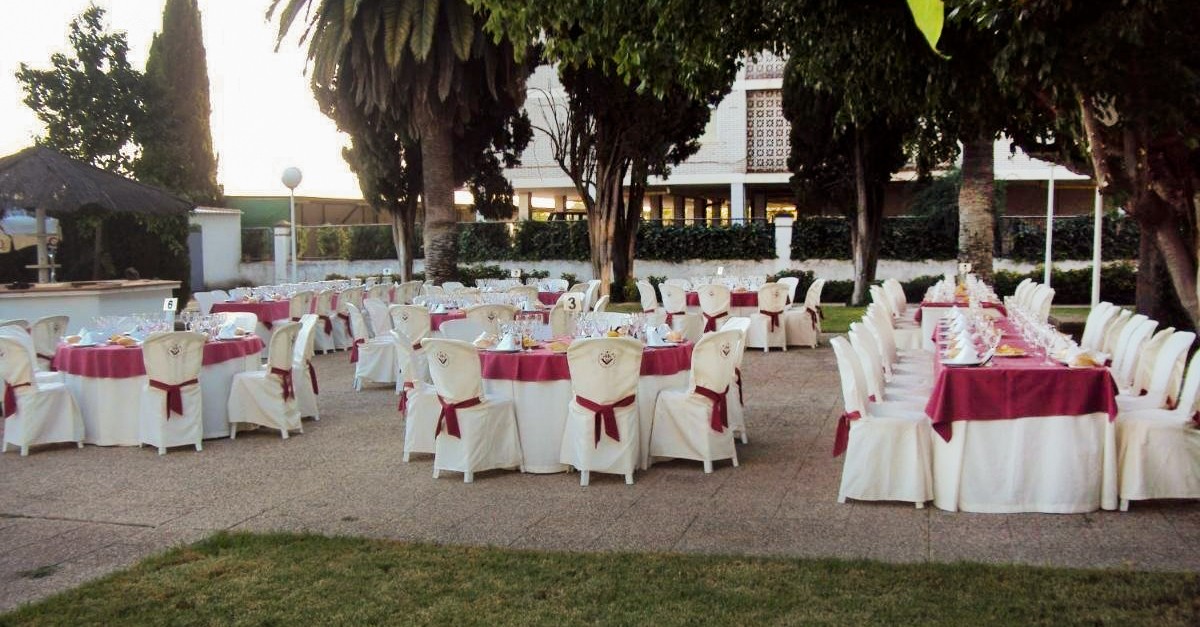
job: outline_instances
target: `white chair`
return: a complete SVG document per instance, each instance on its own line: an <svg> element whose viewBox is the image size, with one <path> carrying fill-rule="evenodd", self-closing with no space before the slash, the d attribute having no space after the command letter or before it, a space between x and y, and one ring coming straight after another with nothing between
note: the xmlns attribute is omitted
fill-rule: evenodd
<svg viewBox="0 0 1200 627"><path fill-rule="evenodd" d="M693 349L689 386L683 389L662 390L656 402L650 445L650 456L689 459L703 461L705 473L711 473L716 460L731 459L734 467L738 465L733 430L729 427L726 398L734 375L740 331L731 329L705 334Z"/></svg>
<svg viewBox="0 0 1200 627"><path fill-rule="evenodd" d="M489 333L498 334L500 325L513 322L517 310L515 306L506 304L482 304L468 307L464 311L466 319L476 322Z"/></svg>
<svg viewBox="0 0 1200 627"><path fill-rule="evenodd" d="M396 354L396 394L402 394L405 389L411 389L416 382L425 382L429 380L428 367L426 356L419 342L431 334L431 318L429 310L422 306L410 305L393 305L388 309L392 322Z"/></svg>
<svg viewBox="0 0 1200 627"><path fill-rule="evenodd" d="M236 438L238 424L247 423L280 430L281 438L288 439L291 429L303 433L300 413L294 389L293 364L294 348L301 324L296 321L275 327L271 337L266 368L259 370L238 373L233 378L228 405L231 439Z"/></svg>
<svg viewBox="0 0 1200 627"><path fill-rule="evenodd" d="M465 285L461 282L455 281L444 281L441 287L447 292L452 293L458 290L464 289Z"/></svg>
<svg viewBox="0 0 1200 627"><path fill-rule="evenodd" d="M740 436L743 445L748 443L748 435L745 418L744 393L744 383L741 371L746 345L745 337L750 325L750 318L737 316L728 318L721 330L736 330L742 335L738 344L734 375L726 400L730 427L736 436Z"/></svg>
<svg viewBox="0 0 1200 627"><path fill-rule="evenodd" d="M474 473L487 470L521 468L522 457L514 409L511 399L483 394L480 358L471 344L454 340L426 338L422 344L429 358L430 372L440 405L436 430L433 477L437 479L441 470L463 472L465 484L473 482Z"/></svg>
<svg viewBox="0 0 1200 627"><path fill-rule="evenodd" d="M666 312L669 326L681 333L687 340L693 342L698 341L703 332L703 324L701 315L687 312L686 289L669 281L659 285L663 300L663 307Z"/></svg>
<svg viewBox="0 0 1200 627"><path fill-rule="evenodd" d="M587 287L585 292L586 302L586 306L589 308L593 307L600 295L601 291L601 281L597 279L587 281Z"/></svg>
<svg viewBox="0 0 1200 627"><path fill-rule="evenodd" d="M592 312L606 312L610 299L609 295L605 295L598 298L592 308Z"/></svg>
<svg viewBox="0 0 1200 627"><path fill-rule="evenodd" d="M1112 304L1108 302L1101 302L1090 311L1085 323L1085 328L1079 343L1080 347L1090 350L1100 350L1104 330L1119 310Z"/></svg>
<svg viewBox="0 0 1200 627"><path fill-rule="evenodd" d="M364 292L360 287L352 287L343 291L338 295L337 316L334 327L334 334L335 346L340 349L350 349L354 343L354 338L347 306L352 305L362 312Z"/></svg>
<svg viewBox="0 0 1200 627"><path fill-rule="evenodd" d="M379 337L388 338L388 333L392 330L390 318L387 311L388 303L383 299L367 297L363 301L365 316L367 320L369 332L372 338Z"/></svg>
<svg viewBox="0 0 1200 627"><path fill-rule="evenodd" d="M783 314L783 321L788 345L805 345L814 348L818 345L821 332L821 316L820 301L825 279L817 279L808 287L803 303L796 303Z"/></svg>
<svg viewBox="0 0 1200 627"><path fill-rule="evenodd" d="M1116 423L1118 470L1118 489L1121 511L1128 511L1130 501L1154 499L1200 499L1200 429L1194 420L1200 396L1200 353L1190 360L1178 405L1173 409L1143 409L1119 414Z"/></svg>
<svg viewBox="0 0 1200 627"><path fill-rule="evenodd" d="M685 293L692 290L692 285L689 280L680 278L667 278L663 284L677 287L684 291Z"/></svg>
<svg viewBox="0 0 1200 627"><path fill-rule="evenodd" d="M314 331L315 340L314 344L315 348L324 354L336 349L334 330L335 331L333 302L334 292L330 290L322 290L316 294L312 313L318 316L319 324Z"/></svg>
<svg viewBox="0 0 1200 627"><path fill-rule="evenodd" d="M635 282L638 290L640 305L644 313L651 313L659 310L657 298L654 287L649 281L643 280Z"/></svg>
<svg viewBox="0 0 1200 627"><path fill-rule="evenodd" d="M218 296L212 292L194 292L193 297L197 302L197 307L201 314L206 315L210 314L213 305L218 302L222 302L226 299L218 299Z"/></svg>
<svg viewBox="0 0 1200 627"><path fill-rule="evenodd" d="M301 316L311 312L314 295L313 291L302 290L293 293L289 298L289 319L276 321L276 324L287 322L298 322Z"/></svg>
<svg viewBox="0 0 1200 627"><path fill-rule="evenodd" d="M845 412L839 420L834 451L835 455L846 453L837 502L843 503L849 498L860 500L883 500L912 502L919 509L933 497L932 462L931 450L933 433L930 422L922 409L902 403L870 402L867 398L865 377L846 338L836 337L831 340L841 381Z"/></svg>
<svg viewBox="0 0 1200 627"><path fill-rule="evenodd" d="M750 324L745 336L745 345L750 348L761 348L766 352L773 348L787 349L787 338L783 320L784 314L787 309L789 288L786 284L766 283L758 291L758 311L750 316Z"/></svg>
<svg viewBox="0 0 1200 627"><path fill-rule="evenodd" d="M799 277L789 276L781 277L775 282L788 287L788 303L789 307L796 303L796 293L798 289L799 281Z"/></svg>
<svg viewBox="0 0 1200 627"><path fill-rule="evenodd" d="M217 289L209 292L215 299L215 302L226 302L232 299L231 298L230 294L223 290Z"/></svg>
<svg viewBox="0 0 1200 627"><path fill-rule="evenodd" d="M444 321L441 323L439 331L443 338L467 342L472 342L487 330L481 323L468 319L453 319Z"/></svg>
<svg viewBox="0 0 1200 627"><path fill-rule="evenodd" d="M1045 323L1048 319L1055 293L1054 289L1047 287L1043 285L1039 285L1037 291L1030 302L1029 310L1036 318L1040 322Z"/></svg>
<svg viewBox="0 0 1200 627"><path fill-rule="evenodd" d="M709 284L697 287L701 313L704 321L703 332L715 331L719 326L721 319L728 316L731 304L731 296L729 288L723 285L715 284Z"/></svg>
<svg viewBox="0 0 1200 627"><path fill-rule="evenodd" d="M301 417L310 417L316 420L320 420L318 399L319 387L316 371L312 363L315 351L316 330L320 321L316 314L307 314L301 317L301 327L297 335L293 350L292 371L293 382L297 402Z"/></svg>
<svg viewBox="0 0 1200 627"><path fill-rule="evenodd" d="M253 334L258 326L258 319L256 314L249 312L222 312L220 315L221 324L223 325L232 323L237 327L248 333Z"/></svg>
<svg viewBox="0 0 1200 627"><path fill-rule="evenodd" d="M392 288L390 282L386 283L378 283L373 285L368 288L364 300L364 304L367 299L372 299L380 302L385 308L391 301Z"/></svg>
<svg viewBox="0 0 1200 627"><path fill-rule="evenodd" d="M4 434L0 452L6 452L9 444L19 447L21 456L27 456L30 446L60 442L76 442L79 448L83 447L84 425L78 406L63 383L39 383L34 376L34 356L25 343L10 336L0 334L0 378L4 385Z"/></svg>
<svg viewBox="0 0 1200 627"><path fill-rule="evenodd" d="M1122 309L1117 314L1104 329L1102 336L1100 347L1101 352L1112 355L1116 347L1117 341L1121 335L1125 327L1133 317L1133 313L1129 310Z"/></svg>
<svg viewBox="0 0 1200 627"><path fill-rule="evenodd" d="M1149 319L1145 315L1137 314L1125 326L1118 340L1113 354L1110 371L1119 390L1132 387L1137 362L1141 349L1157 327L1157 322Z"/></svg>
<svg viewBox="0 0 1200 627"><path fill-rule="evenodd" d="M929 353L920 349L914 349L902 351L897 348L890 321L885 313L872 305L868 309L863 321L864 327L872 334L879 346L879 352L883 359L883 367L886 375L890 377L897 373L902 374L918 375L932 379L933 365Z"/></svg>
<svg viewBox="0 0 1200 627"><path fill-rule="evenodd" d="M568 290L569 286L569 282L566 280L561 278L557 279L551 279L544 279L539 282L539 291L552 292L564 292Z"/></svg>
<svg viewBox="0 0 1200 627"><path fill-rule="evenodd" d="M533 305L539 303L538 294L538 287L530 285L519 285L507 288L507 293L515 298L519 302L526 301Z"/></svg>
<svg viewBox="0 0 1200 627"><path fill-rule="evenodd" d="M347 311L351 319L351 326L355 344L351 348L350 360L355 366L354 390L360 391L365 383L378 383L395 384L395 343L390 335L367 339L366 323L357 308L348 304Z"/></svg>
<svg viewBox="0 0 1200 627"><path fill-rule="evenodd" d="M1196 335L1191 332L1175 332L1170 335L1154 353L1149 377L1142 384L1123 391L1116 398L1121 413L1145 409L1169 408L1173 406L1180 389L1175 380L1176 373L1187 358L1188 352L1194 342ZM1152 356L1146 354L1147 360Z"/></svg>
<svg viewBox="0 0 1200 627"><path fill-rule="evenodd" d="M24 319L8 319L6 320L0 320L0 327L15 326L28 333L30 330L30 326L28 321Z"/></svg>
<svg viewBox="0 0 1200 627"><path fill-rule="evenodd" d="M38 351L31 334L24 327L17 325L5 325L0 327L0 336L10 337L21 343L25 348L28 355L32 361L31 367L35 380L39 386L48 384L65 382L64 374L60 372L47 370L42 367L43 360L38 357Z"/></svg>
<svg viewBox="0 0 1200 627"><path fill-rule="evenodd" d="M573 398L568 404L567 417L560 453L560 462L572 466L581 471L580 486L588 486L591 472L598 472L624 475L626 484L632 485L635 466L640 458L639 447L640 418L636 396L640 378L643 348L640 341L630 338L594 338L573 342L566 353L571 375Z"/></svg>
<svg viewBox="0 0 1200 627"><path fill-rule="evenodd" d="M862 323L851 323L847 336L865 376L869 397L882 402L902 401L922 406L928 401L931 385L930 381L914 377L893 377L892 383L887 381L876 341Z"/></svg>
<svg viewBox="0 0 1200 627"><path fill-rule="evenodd" d="M40 318L33 323L30 332L36 353L37 363L41 371L49 370L57 350L58 344L66 333L69 325L69 317L65 315L54 315Z"/></svg>
<svg viewBox="0 0 1200 627"><path fill-rule="evenodd" d="M202 394L199 382L206 336L193 332L170 332L152 334L143 342L142 349L147 381L141 392L139 424L139 443L157 447L159 455L165 455L168 448L178 446L193 446L197 452L202 450L203 427Z"/></svg>
<svg viewBox="0 0 1200 627"><path fill-rule="evenodd" d="M1173 326L1158 330L1143 344L1138 356L1137 361L1131 381L1131 385L1125 388L1119 388L1119 394L1137 394L1149 389L1148 386L1152 371L1155 367L1159 353L1176 330ZM1186 360L1186 355L1182 358Z"/></svg>
<svg viewBox="0 0 1200 627"><path fill-rule="evenodd" d="M895 278L889 278L883 282L882 287L884 292L890 299L892 306L898 317L903 318L910 319L912 316L906 316L907 308L907 300L903 290L902 284Z"/></svg>
<svg viewBox="0 0 1200 627"><path fill-rule="evenodd" d="M440 296L446 294L446 291L440 286L429 284L422 284L422 295L429 296Z"/></svg>
<svg viewBox="0 0 1200 627"><path fill-rule="evenodd" d="M432 384L418 378L408 378L414 369L410 369L399 389L398 412L405 421L405 435L402 454L402 461L409 462L412 453L421 453L434 454L436 433L440 411L440 405L436 391ZM407 337L401 337L400 332L394 330L397 344L407 342ZM426 380L429 374L427 369L424 374ZM419 352L424 354L423 346Z"/></svg>

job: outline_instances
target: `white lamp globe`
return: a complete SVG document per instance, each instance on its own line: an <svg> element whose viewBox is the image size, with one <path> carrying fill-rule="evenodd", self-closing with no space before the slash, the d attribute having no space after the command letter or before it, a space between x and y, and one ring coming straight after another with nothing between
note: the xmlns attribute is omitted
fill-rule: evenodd
<svg viewBox="0 0 1200 627"><path fill-rule="evenodd" d="M288 188L294 190L302 182L302 174L299 168L293 167L289 167L284 170L281 179L282 183Z"/></svg>

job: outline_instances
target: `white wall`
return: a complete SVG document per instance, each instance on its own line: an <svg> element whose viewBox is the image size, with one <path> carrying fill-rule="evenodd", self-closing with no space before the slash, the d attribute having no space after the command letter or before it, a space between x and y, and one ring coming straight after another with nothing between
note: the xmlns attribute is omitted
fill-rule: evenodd
<svg viewBox="0 0 1200 627"><path fill-rule="evenodd" d="M234 210L221 210L215 211L199 209L190 216L190 223L200 227L203 252L203 272L206 284L213 285L221 285L236 282L239 278L241 270L239 263L241 256L241 212ZM193 286L194 290L203 286Z"/></svg>

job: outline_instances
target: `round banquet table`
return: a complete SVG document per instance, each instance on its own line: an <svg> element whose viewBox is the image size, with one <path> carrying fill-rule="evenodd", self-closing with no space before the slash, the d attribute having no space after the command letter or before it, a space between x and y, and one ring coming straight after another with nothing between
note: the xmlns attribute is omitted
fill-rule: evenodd
<svg viewBox="0 0 1200 627"><path fill-rule="evenodd" d="M430 313L430 325L431 331L439 331L442 324L446 321L464 319L465 317L465 310L453 310L443 313ZM540 310L528 312L518 311L517 315L528 313L532 314L535 313L540 315L542 324L549 324L549 310Z"/></svg>
<svg viewBox="0 0 1200 627"><path fill-rule="evenodd" d="M542 348L516 353L480 351L485 393L510 398L514 403L526 473L553 473L566 471L568 467L560 463L560 450L572 394L569 368L566 355ZM689 342L674 346L645 349L637 394L637 404L639 412L639 456L641 469L647 469L650 463L649 446L655 405L658 395L663 389L680 388L687 386L693 345Z"/></svg>
<svg viewBox="0 0 1200 627"><path fill-rule="evenodd" d="M55 368L64 374L65 383L79 405L85 426L85 442L103 446L123 445L132 446L140 443L138 428L141 392L147 381L141 347L104 346L82 347L63 344L59 346L54 361ZM205 344L199 383L201 389L204 438L228 437L229 432L227 406L233 378L237 373L258 368L263 342L256 335L241 339L212 341Z"/></svg>
<svg viewBox="0 0 1200 627"><path fill-rule="evenodd" d="M269 343L272 330L273 321L290 319L290 302L287 300L259 301L230 301L214 303L211 309L211 313L235 312L246 312L255 314L260 322L256 325L255 332L264 344L264 348Z"/></svg>
<svg viewBox="0 0 1200 627"><path fill-rule="evenodd" d="M753 291L736 291L730 293L730 316L749 316L758 311L758 305L757 292ZM695 313L700 313L700 302L698 293L693 291L686 292L686 303L689 311Z"/></svg>
<svg viewBox="0 0 1200 627"><path fill-rule="evenodd" d="M547 306L554 306L558 300L565 292L559 291L549 292L539 291L538 296L539 302Z"/></svg>

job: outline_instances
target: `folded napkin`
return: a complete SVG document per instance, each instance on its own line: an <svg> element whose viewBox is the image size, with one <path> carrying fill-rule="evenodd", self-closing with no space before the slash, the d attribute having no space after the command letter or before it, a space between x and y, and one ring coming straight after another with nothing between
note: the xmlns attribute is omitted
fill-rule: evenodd
<svg viewBox="0 0 1200 627"><path fill-rule="evenodd" d="M444 304L436 304L432 310L432 313L436 313L439 314L446 313L446 308Z"/></svg>
<svg viewBox="0 0 1200 627"><path fill-rule="evenodd" d="M222 325L219 330L217 337L220 339L234 339L238 337L237 330L237 326L235 322L229 322Z"/></svg>
<svg viewBox="0 0 1200 627"><path fill-rule="evenodd" d="M974 364L980 362L980 357L974 346L973 342L966 342L958 350L956 354L945 361L945 363L956 364Z"/></svg>
<svg viewBox="0 0 1200 627"><path fill-rule="evenodd" d="M1062 354L1062 361L1069 366L1074 367L1091 367L1104 365L1108 359L1108 355L1097 351L1093 351L1077 347L1073 347L1065 350Z"/></svg>
<svg viewBox="0 0 1200 627"><path fill-rule="evenodd" d="M516 350L520 348L520 344L515 335L507 332L495 347L495 350L508 351Z"/></svg>
<svg viewBox="0 0 1200 627"><path fill-rule="evenodd" d="M498 338L494 334L485 331L472 342L478 348L491 348L495 346L498 340Z"/></svg>

